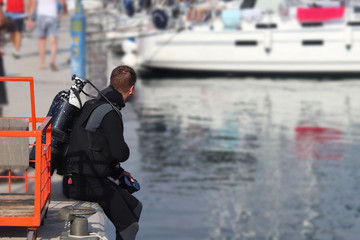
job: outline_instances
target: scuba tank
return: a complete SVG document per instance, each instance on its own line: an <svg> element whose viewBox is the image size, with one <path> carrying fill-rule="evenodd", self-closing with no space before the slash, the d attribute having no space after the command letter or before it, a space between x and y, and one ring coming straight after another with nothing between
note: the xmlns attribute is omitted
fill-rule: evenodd
<svg viewBox="0 0 360 240"><path fill-rule="evenodd" d="M69 89L60 91L54 98L47 114L47 116L52 116L51 141L51 175L53 174L56 168L58 174L63 175L63 160L65 156L67 149L71 132L72 125L75 119L79 115L82 105L80 95L87 81L82 79L78 78L74 75L72 78L75 82ZM35 160L35 146L33 146L30 152L30 160ZM35 167L35 162L30 162L31 167ZM45 135L43 135L42 142L45 143Z"/></svg>
<svg viewBox="0 0 360 240"><path fill-rule="evenodd" d="M101 92L93 83L86 79L77 78L74 74L71 79L76 82L68 89L59 92L54 98L47 115L52 117L51 138L51 176L57 169L57 174L62 175L64 174L65 166L64 159L67 152L71 131L74 121L80 114L82 106L80 95L82 93L91 98L96 98L88 94L83 91L85 84L89 84L105 99L121 118L121 115L117 109ZM31 149L29 159L31 160L35 160L35 144ZM29 162L31 167L35 168L35 162ZM45 143L45 134L42 137L42 143Z"/></svg>

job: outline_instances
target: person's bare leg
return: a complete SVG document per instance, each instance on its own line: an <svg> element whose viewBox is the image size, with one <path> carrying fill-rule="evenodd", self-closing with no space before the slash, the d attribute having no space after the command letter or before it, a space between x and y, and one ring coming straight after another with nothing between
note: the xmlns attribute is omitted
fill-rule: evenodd
<svg viewBox="0 0 360 240"><path fill-rule="evenodd" d="M50 66L53 71L57 71L56 65L55 65L57 49L57 37L53 36L51 36L49 37L50 43L51 53L50 62Z"/></svg>
<svg viewBox="0 0 360 240"><path fill-rule="evenodd" d="M21 32L18 31L10 33L10 39L13 45L14 49L12 52L13 57L16 58L20 58L20 54L21 40Z"/></svg>
<svg viewBox="0 0 360 240"><path fill-rule="evenodd" d="M14 46L17 52L21 51L20 50L22 38L22 33L18 31L17 31L13 34L15 35L14 38Z"/></svg>
<svg viewBox="0 0 360 240"><path fill-rule="evenodd" d="M45 69L46 67L45 62L46 46L46 38L44 37L40 38L39 37L38 48L40 59L40 69Z"/></svg>
<svg viewBox="0 0 360 240"><path fill-rule="evenodd" d="M12 54L14 58L19 58L18 49L16 48L16 44L17 38L16 40L17 35L16 37L16 32L13 32L9 33L10 42L11 41L14 48L12 51Z"/></svg>
<svg viewBox="0 0 360 240"><path fill-rule="evenodd" d="M11 41L15 49L15 32L10 32L9 35Z"/></svg>

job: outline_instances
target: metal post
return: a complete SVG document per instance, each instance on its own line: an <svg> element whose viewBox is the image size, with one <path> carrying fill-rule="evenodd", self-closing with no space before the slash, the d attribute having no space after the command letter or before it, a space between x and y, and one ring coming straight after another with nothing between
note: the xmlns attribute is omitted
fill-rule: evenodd
<svg viewBox="0 0 360 240"><path fill-rule="evenodd" d="M76 0L75 10L75 14L71 18L71 69L72 73L81 78L86 78L86 19L85 19L83 6L81 0Z"/></svg>

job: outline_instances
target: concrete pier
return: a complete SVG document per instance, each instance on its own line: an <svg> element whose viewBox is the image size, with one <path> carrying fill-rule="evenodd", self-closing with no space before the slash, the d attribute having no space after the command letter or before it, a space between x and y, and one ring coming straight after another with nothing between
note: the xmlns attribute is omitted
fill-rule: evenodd
<svg viewBox="0 0 360 240"><path fill-rule="evenodd" d="M30 76L34 78L35 88L36 117L45 117L53 99L56 94L63 89L67 89L72 85L70 63L70 47L71 43L70 32L70 15L62 17L60 34L58 40L58 50L56 62L58 69L56 72L52 71L49 66L50 52L50 46L48 41L47 46L48 51L46 56L47 66L45 70L40 70L40 59L38 53L38 40L34 33L24 33L21 51L21 59L14 59L11 54L12 46L10 42L6 42L3 47L3 54L6 76ZM69 224L63 221L58 218L58 210L66 205L87 206L95 207L98 210L96 214L89 217L89 231L97 234L104 239L115 239L114 229L112 225L103 213L102 209L96 204L79 202L67 199L62 195L61 176L54 174L52 177L52 189L51 202L44 225L39 228L38 239L59 239L62 232L69 231ZM9 104L4 109L4 117L26 117L31 116L29 87L27 83L6 83ZM12 227L0 227L0 239L26 239L26 228Z"/></svg>

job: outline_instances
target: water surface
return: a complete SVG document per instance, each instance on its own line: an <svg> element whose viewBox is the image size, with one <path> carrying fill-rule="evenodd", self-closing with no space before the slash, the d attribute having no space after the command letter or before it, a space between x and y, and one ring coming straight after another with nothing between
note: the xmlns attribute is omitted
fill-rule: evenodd
<svg viewBox="0 0 360 240"><path fill-rule="evenodd" d="M359 175L360 83L357 79L336 80L296 79L281 79L240 77L185 78L140 79L136 87L136 97L128 104L124 113L126 134L132 149L132 155L127 167L141 183L142 190L135 194L144 204L138 239L150 240L203 239L213 240L274 239L294 240L311 239L322 240L337 239L356 240L360 233Z"/></svg>

